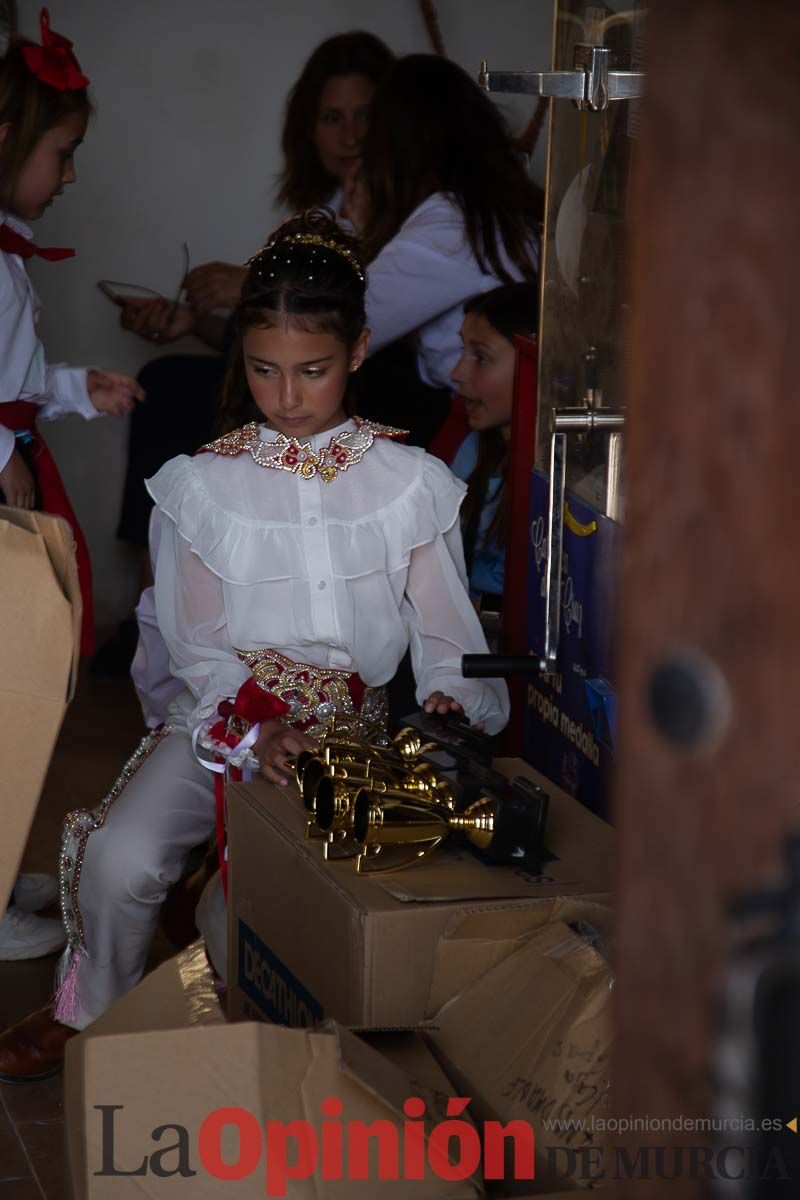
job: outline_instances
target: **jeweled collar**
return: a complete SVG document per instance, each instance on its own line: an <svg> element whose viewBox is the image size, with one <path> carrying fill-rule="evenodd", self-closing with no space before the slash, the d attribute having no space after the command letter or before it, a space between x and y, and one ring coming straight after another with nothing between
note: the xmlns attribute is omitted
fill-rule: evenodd
<svg viewBox="0 0 800 1200"><path fill-rule="evenodd" d="M405 431L355 417L333 431L328 442L317 450L313 447L314 438L302 442L279 433L270 440L263 438L259 424L253 422L202 447L200 451L232 456L247 452L258 466L288 471L307 479L314 478L317 474L325 482L330 482L360 461L378 438L401 439L408 435Z"/></svg>

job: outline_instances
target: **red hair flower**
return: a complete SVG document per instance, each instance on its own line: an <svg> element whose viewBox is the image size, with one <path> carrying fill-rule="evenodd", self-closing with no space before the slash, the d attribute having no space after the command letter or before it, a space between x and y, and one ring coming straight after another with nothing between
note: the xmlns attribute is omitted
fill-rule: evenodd
<svg viewBox="0 0 800 1200"><path fill-rule="evenodd" d="M81 90L89 84L89 79L82 74L80 66L72 50L73 42L51 30L48 8L42 8L40 16L40 23L42 46L32 45L23 47L22 54L27 67L40 82L61 91Z"/></svg>

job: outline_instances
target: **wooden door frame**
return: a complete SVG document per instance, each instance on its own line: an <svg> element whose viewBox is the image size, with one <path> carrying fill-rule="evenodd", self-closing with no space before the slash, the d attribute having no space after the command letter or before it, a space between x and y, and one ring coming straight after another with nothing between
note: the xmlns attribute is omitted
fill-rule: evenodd
<svg viewBox="0 0 800 1200"><path fill-rule="evenodd" d="M648 17L647 87L634 189L626 444L629 513L620 616L620 753L614 812L620 835L617 1037L613 1098L617 1114L654 1118L708 1118L715 1104L716 1005L726 977L730 938L726 907L732 896L768 882L778 869L785 834L800 818L796 693L800 679L800 548L796 515L800 499L800 413L796 344L800 334L800 154L797 149L800 126L800 6L788 0L653 0ZM671 723L653 703L662 668L684 671L683 725ZM706 1180L683 1177L648 1188L647 1195L696 1198L709 1194ZM629 1135L626 1147L633 1153L646 1142L674 1148L688 1143L685 1131ZM615 1198L638 1194L635 1183L613 1183ZM693 697L699 702L694 727L688 713Z"/></svg>

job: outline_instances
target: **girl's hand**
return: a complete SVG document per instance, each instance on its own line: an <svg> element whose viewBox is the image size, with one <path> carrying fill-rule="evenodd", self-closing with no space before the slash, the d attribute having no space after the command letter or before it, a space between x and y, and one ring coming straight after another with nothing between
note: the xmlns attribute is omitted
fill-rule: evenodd
<svg viewBox="0 0 800 1200"><path fill-rule="evenodd" d="M292 773L286 759L295 756L304 750L317 750L318 744L311 737L293 729L276 720L262 722L260 736L252 749L259 761L262 773L267 780L279 786L286 786Z"/></svg>
<svg viewBox="0 0 800 1200"><path fill-rule="evenodd" d="M87 373L87 388L93 405L98 411L120 416L133 410L136 403L145 400L145 393L136 380L129 376L121 373L90 369Z"/></svg>
<svg viewBox="0 0 800 1200"><path fill-rule="evenodd" d="M360 161L351 168L343 183L343 196L339 215L350 222L357 233L361 233L368 223L370 212L370 198L361 171L361 165Z"/></svg>
<svg viewBox="0 0 800 1200"><path fill-rule="evenodd" d="M439 691L434 691L424 703L423 710L429 714L435 712L440 715L445 715L450 712L463 713L463 706L451 696ZM484 728L484 722L471 726L477 732L481 732Z"/></svg>
<svg viewBox="0 0 800 1200"><path fill-rule="evenodd" d="M165 298L148 300L132 299L126 303L120 317L121 327L135 333L145 339L157 344L164 344L172 342L193 332L196 322L195 313L187 305L176 305Z"/></svg>
<svg viewBox="0 0 800 1200"><path fill-rule="evenodd" d="M242 286L247 275L247 268L220 262L212 262L197 267L188 273L184 281L184 286L188 303L196 314L205 314L218 309L233 309L239 304Z"/></svg>
<svg viewBox="0 0 800 1200"><path fill-rule="evenodd" d="M19 452L15 449L4 468L0 473L0 485L5 497L5 503L10 506L28 509L33 509L35 505L35 492L36 486L34 478Z"/></svg>

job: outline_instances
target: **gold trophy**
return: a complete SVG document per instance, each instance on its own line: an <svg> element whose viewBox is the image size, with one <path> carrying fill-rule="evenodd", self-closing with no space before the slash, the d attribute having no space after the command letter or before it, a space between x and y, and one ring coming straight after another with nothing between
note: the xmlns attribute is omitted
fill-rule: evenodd
<svg viewBox="0 0 800 1200"><path fill-rule="evenodd" d="M391 744L384 747L355 739L351 734L327 736L318 751L303 751L296 757L294 770L306 810L310 813L316 812L316 795L320 781L327 776L341 780L357 778L362 784L377 778L397 783L400 778L407 779L412 773L407 786L412 790L428 791L442 786L434 769L427 764L416 764L415 759L434 744L423 742L412 728L400 732Z"/></svg>
<svg viewBox="0 0 800 1200"><path fill-rule="evenodd" d="M384 846L416 846L415 850L401 862L391 861L375 870L396 869L426 855L454 830L463 831L482 849L491 842L495 801L487 797L476 802L463 814L456 813L454 792L449 782L428 763L411 763L402 767L373 758L366 762L327 762L322 757L308 761L302 773L305 808L314 815L307 828L307 836L325 838L324 857L328 858L331 845L336 841L344 856L356 858L356 870L367 871L366 860L375 858Z"/></svg>
<svg viewBox="0 0 800 1200"><path fill-rule="evenodd" d="M489 849L495 832L498 801L486 795L471 804L462 814L423 796L413 796L400 790L389 790L379 795L365 787L358 792L353 803L352 830L358 849L356 868L359 873L398 869L424 857L437 847L445 837L456 831L463 833L472 844L482 850ZM377 867L364 865L388 847L412 847L410 854L401 861L394 860Z"/></svg>
<svg viewBox="0 0 800 1200"><path fill-rule="evenodd" d="M404 761L415 761L423 754L439 748L434 742L425 742L421 734L411 726L405 726L392 738L392 746Z"/></svg>
<svg viewBox="0 0 800 1200"><path fill-rule="evenodd" d="M322 839L324 857L355 857L357 872L368 873L395 870L426 858L445 838L458 833L494 862L518 862L532 850L539 853L547 801L529 794L518 779L512 785L494 772L495 780L473 781L467 792L475 798L459 811L458 798L465 795L442 771L419 757L441 747L411 727L401 730L391 743L385 736L369 742L353 725L326 734L317 752L305 752L297 757L295 769L308 817L306 837Z"/></svg>
<svg viewBox="0 0 800 1200"><path fill-rule="evenodd" d="M348 728L340 732L335 731L326 737L318 751L302 751L295 760L295 775L305 807L310 816L306 826L306 838L323 838L325 858L332 842L346 835L341 823L347 808L346 796L350 793L341 789L340 785L347 783L351 791L366 786L393 781L397 770L403 767L403 759L388 745L380 746L359 738L355 730ZM326 783L326 799L330 799L332 784L336 785L336 805L337 819L324 827L316 820L317 795L321 783Z"/></svg>
<svg viewBox="0 0 800 1200"><path fill-rule="evenodd" d="M316 781L314 795L314 811L318 828L327 834L350 830L353 800L363 790L386 799L396 795L417 795L450 810L454 809L455 803L452 790L448 782L440 777L429 764L419 764L400 771L391 768L385 772L375 769L364 779L355 775L325 774Z"/></svg>
<svg viewBox="0 0 800 1200"><path fill-rule="evenodd" d="M317 792L321 781L325 779L333 779L341 781L357 780L359 786L378 779L393 780L396 768L391 764L383 761L373 753L357 755L351 751L340 752L334 751L323 755L308 755L300 766L295 768L305 809L310 813L315 813Z"/></svg>

